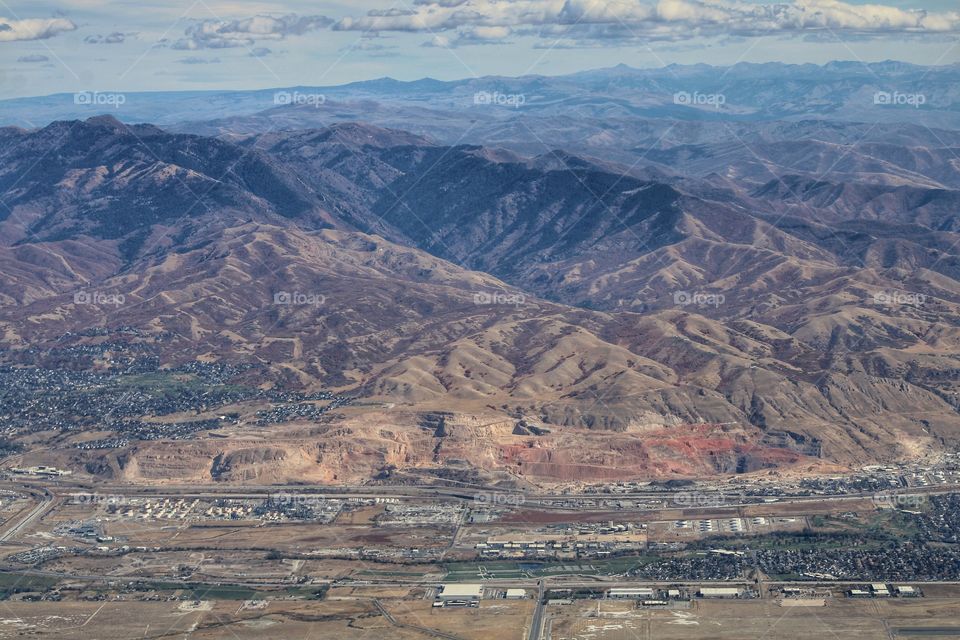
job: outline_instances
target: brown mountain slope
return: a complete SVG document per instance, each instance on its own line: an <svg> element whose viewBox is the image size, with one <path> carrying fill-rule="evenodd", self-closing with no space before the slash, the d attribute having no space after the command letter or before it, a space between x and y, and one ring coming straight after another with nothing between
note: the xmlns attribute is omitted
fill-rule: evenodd
<svg viewBox="0 0 960 640"><path fill-rule="evenodd" d="M77 451L74 435L59 436L41 452L71 466L120 477L210 478L238 482L311 478L324 481L368 478L395 466L402 473L461 472L465 477L523 479L541 482L753 471L783 465L853 464L904 458L954 447L959 436L957 291L950 232L923 227L907 235L881 223L864 228L750 209L759 201L705 188L700 192L559 153L535 159L477 147L441 148L409 135L357 126L228 142L99 120L32 132L5 130L3 185L12 195L0 225L0 341L12 361L115 341L171 365L201 360L258 364L255 385L347 391L362 401L339 417L252 428L253 407L244 407L246 425L220 442L132 442L115 451ZM438 412L452 413L443 430L422 419ZM525 415L549 431L513 430Z"/></svg>
<svg viewBox="0 0 960 640"><path fill-rule="evenodd" d="M150 345L169 363L208 358L268 364L272 378L293 386L354 389L367 401L392 406L404 416L389 437L368 431L377 420L356 409L348 420L357 435L353 476L374 473L385 465L423 469L443 467L447 456L497 476L527 464L522 475L540 481L602 478L612 473L632 476L753 470L822 457L840 463L907 456L955 437L956 411L927 387L922 372L915 383L893 377L882 368L922 364L932 373L956 361L919 338L905 349L869 350L840 362L821 363L815 347L766 325L748 322L726 325L691 312L665 311L644 316L576 310L530 298L511 304L475 304L475 292L523 295L484 274L468 272L423 253L360 234L328 230L313 234L256 223L222 231L197 247L132 266L127 273L96 282L96 291L126 296L122 305L75 304L71 291L4 312L3 327L8 345L81 344L94 339L77 336L90 327L132 326L143 331L130 341ZM135 445L137 465L121 472L124 476L211 473L208 457L232 454L231 472L215 474L222 480L260 480L298 473L319 479L343 478L347 458L323 448L336 424L307 437L296 429L233 444L170 444L172 451L195 451L194 472L145 471L168 451L162 443ZM452 411L469 425L479 421L512 424L518 415L533 415L556 432L531 439L498 432L483 447L468 444L480 436L463 434L467 442L424 432L411 417L423 412ZM596 462L579 467L565 451L570 445L596 452ZM949 328L916 325L912 330L952 342L958 338ZM317 304L274 304L275 295L323 296ZM385 451L398 447L407 453L386 455Z"/></svg>

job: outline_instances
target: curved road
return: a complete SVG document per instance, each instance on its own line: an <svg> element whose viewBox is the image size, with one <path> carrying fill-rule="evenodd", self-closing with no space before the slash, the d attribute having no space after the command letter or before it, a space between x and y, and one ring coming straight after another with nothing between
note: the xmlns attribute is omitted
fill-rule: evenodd
<svg viewBox="0 0 960 640"><path fill-rule="evenodd" d="M4 531L0 536L0 543L8 542L17 536L39 518L52 508L54 504L54 495L46 489L43 489L43 496L39 503L22 518Z"/></svg>

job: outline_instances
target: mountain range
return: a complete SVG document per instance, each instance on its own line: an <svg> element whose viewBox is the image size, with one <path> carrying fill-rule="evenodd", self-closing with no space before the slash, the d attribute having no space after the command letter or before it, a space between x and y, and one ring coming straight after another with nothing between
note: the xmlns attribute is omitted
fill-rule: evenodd
<svg viewBox="0 0 960 640"><path fill-rule="evenodd" d="M831 469L930 455L956 446L959 434L960 126L956 118L956 68L837 64L824 66L737 65L724 74L698 67L643 71L622 67L558 78L361 83L330 90L323 105L291 104L256 113L222 112L217 120L186 120L190 100L155 124L133 124L105 115L0 131L0 343L5 351L85 345L108 336L154 349L166 365L201 359L265 365L263 384L347 392L366 402L321 431L297 424L268 438L291 465L235 462L239 479L368 478L388 465L405 470L455 465L503 477L552 482L787 469ZM855 101L879 88L878 75L931 94L919 120L900 111ZM136 445L137 470L166 455L203 459L214 444ZM452 108L452 102L482 90L527 96L521 108ZM727 86L722 114L674 103L673 91L717 92ZM39 104L38 116L64 108L53 98L26 104ZM434 415L444 415L444 429L424 429ZM0 115L10 121L14 101L3 102ZM332 445L350 432L348 452ZM162 96L149 108L165 110Z"/></svg>

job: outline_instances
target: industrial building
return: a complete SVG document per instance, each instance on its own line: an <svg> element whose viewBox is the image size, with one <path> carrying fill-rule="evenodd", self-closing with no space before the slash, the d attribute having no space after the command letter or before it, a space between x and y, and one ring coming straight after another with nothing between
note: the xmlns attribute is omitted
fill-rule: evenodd
<svg viewBox="0 0 960 640"><path fill-rule="evenodd" d="M697 595L702 598L739 598L741 595L741 589L734 587L702 587L698 590Z"/></svg>
<svg viewBox="0 0 960 640"><path fill-rule="evenodd" d="M483 592L483 586L480 584L443 584L440 589L437 598L443 601L478 601L482 598Z"/></svg>
<svg viewBox="0 0 960 640"><path fill-rule="evenodd" d="M607 597L613 599L652 599L656 597L656 593L654 589L650 588L611 588L607 593Z"/></svg>

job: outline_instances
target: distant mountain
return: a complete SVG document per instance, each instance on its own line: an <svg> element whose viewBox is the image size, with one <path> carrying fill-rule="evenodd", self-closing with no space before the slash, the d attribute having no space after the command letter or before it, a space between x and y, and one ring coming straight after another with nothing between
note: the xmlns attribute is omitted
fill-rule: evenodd
<svg viewBox="0 0 960 640"><path fill-rule="evenodd" d="M122 92L123 100L99 107L92 92L0 101L0 123L35 128L56 120L88 117L99 111L109 111L125 122L151 122L163 125L261 114L291 123L300 119L302 128L313 128L336 121L338 110L352 111L362 104L373 116L360 119L384 126L398 126L397 118L408 117L414 109L440 114L435 123L422 118L418 126L446 132L454 121L492 129L495 122L512 122L522 118L559 118L558 126L584 119L590 129L616 131L618 121L638 118L709 122L757 122L773 120L822 119L876 123L913 123L919 119L930 128L960 129L960 65L925 67L895 62L871 63L835 62L824 65L770 63L764 64L740 63L729 67L669 65L661 68L639 69L623 65L562 76L484 77L443 82L429 78L408 82L385 78L336 86L279 88L275 90L170 92ZM243 124L229 121L224 125L236 129ZM107 96L119 89L103 89Z"/></svg>
<svg viewBox="0 0 960 640"><path fill-rule="evenodd" d="M168 133L149 125L127 126L107 115L85 121L55 122L35 132L11 129L0 130L3 162L0 166L0 186L7 208L0 212L1 221L16 207L23 237L45 240L64 239L83 234L132 242L153 225L172 221L173 217L199 217L204 210L266 215L303 216L318 206L316 198L301 191L293 173L269 156L215 139Z"/></svg>

